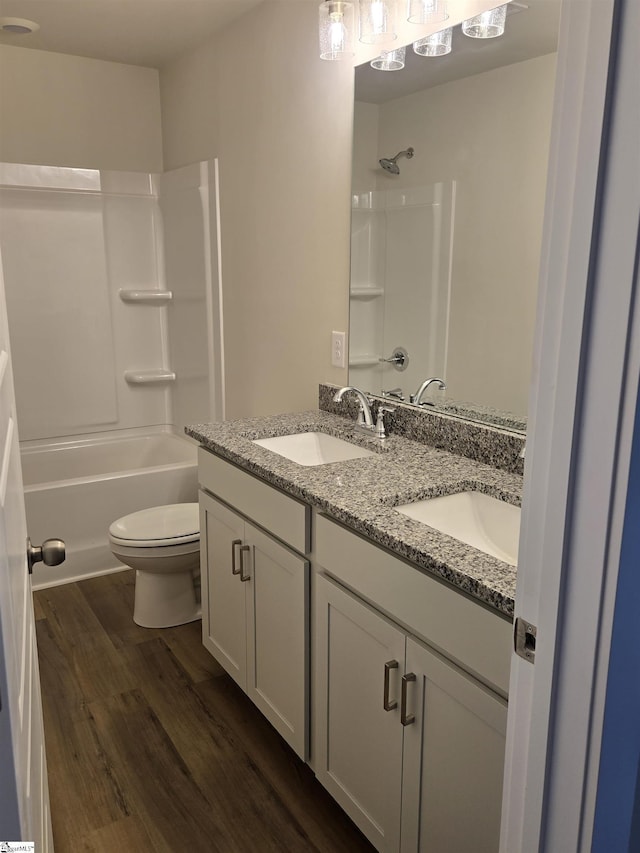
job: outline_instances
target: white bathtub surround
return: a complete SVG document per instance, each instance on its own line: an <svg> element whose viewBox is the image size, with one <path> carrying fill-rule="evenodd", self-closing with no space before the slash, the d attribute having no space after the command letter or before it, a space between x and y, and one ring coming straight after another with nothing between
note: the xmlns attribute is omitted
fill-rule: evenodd
<svg viewBox="0 0 640 853"><path fill-rule="evenodd" d="M221 286L218 181L217 161L206 161L170 171L158 176L159 201L163 224L164 276L167 289L173 294L168 307L167 342L171 367L175 372L177 380L171 391L174 424L181 430L188 423L200 418L206 405L216 420L224 420L224 376L222 296Z"/></svg>
<svg viewBox="0 0 640 853"><path fill-rule="evenodd" d="M124 515L153 506L194 501L197 496L196 448L193 442L169 432L155 432L118 437L108 434L67 441L34 444L21 449L29 534L33 542L38 543L53 535L65 540L68 558L59 567L48 567L38 564L34 567L33 586L37 589L123 569L109 549L108 529L112 522Z"/></svg>
<svg viewBox="0 0 640 853"><path fill-rule="evenodd" d="M223 417L216 166L212 160L162 175L8 164L0 164L0 229L10 329L13 338L18 416L22 440L49 440L81 434L172 424L180 430L186 421ZM126 377L172 375L176 377L171 389L166 382L130 382Z"/></svg>

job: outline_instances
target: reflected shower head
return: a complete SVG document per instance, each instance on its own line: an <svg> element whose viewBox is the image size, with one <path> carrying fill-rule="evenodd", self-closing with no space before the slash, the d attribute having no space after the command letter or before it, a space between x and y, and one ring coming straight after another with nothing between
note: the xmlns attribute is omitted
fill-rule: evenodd
<svg viewBox="0 0 640 853"><path fill-rule="evenodd" d="M405 157L410 160L414 155L414 151L413 147L409 147L409 148L400 152L394 157L389 159L385 158L380 159L379 163L382 168L388 172L395 175L400 175L400 170L397 161L400 157Z"/></svg>

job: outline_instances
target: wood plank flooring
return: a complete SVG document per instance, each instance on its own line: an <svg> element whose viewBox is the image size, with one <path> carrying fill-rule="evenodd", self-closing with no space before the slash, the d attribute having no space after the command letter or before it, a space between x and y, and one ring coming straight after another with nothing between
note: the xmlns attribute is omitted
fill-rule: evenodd
<svg viewBox="0 0 640 853"><path fill-rule="evenodd" d="M374 850L300 760L202 646L200 622L164 630L139 628L133 621L134 572L128 571L39 591L34 594L54 839L56 853L108 853L112 851L162 853L182 850L205 853L368 853Z"/></svg>

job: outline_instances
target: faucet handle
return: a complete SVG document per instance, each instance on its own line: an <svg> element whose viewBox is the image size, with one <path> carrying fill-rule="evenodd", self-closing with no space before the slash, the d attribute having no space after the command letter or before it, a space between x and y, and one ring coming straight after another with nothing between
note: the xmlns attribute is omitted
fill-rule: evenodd
<svg viewBox="0 0 640 853"><path fill-rule="evenodd" d="M388 390L382 389L382 397L391 397L396 399L401 402L404 402L404 396L402 387L398 387L393 389Z"/></svg>
<svg viewBox="0 0 640 853"><path fill-rule="evenodd" d="M375 431L376 437L382 439L386 438L386 433L384 421L384 413L393 413L396 409L391 407L380 405L377 410L377 417Z"/></svg>

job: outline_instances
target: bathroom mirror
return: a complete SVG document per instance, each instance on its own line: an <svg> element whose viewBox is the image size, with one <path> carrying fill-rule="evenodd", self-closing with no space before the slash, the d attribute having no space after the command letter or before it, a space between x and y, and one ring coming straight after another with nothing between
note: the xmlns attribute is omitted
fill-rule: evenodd
<svg viewBox="0 0 640 853"><path fill-rule="evenodd" d="M448 386L444 391L432 382L422 400L462 416L525 431L554 85L559 3L554 0L527 3L510 3L504 36L496 39L470 39L454 27L451 54L438 57L419 56L407 45L405 68L392 72L376 71L367 64L356 68L352 189L352 249L350 305L349 382L376 395L401 394L408 403L427 377L442 377Z"/></svg>

